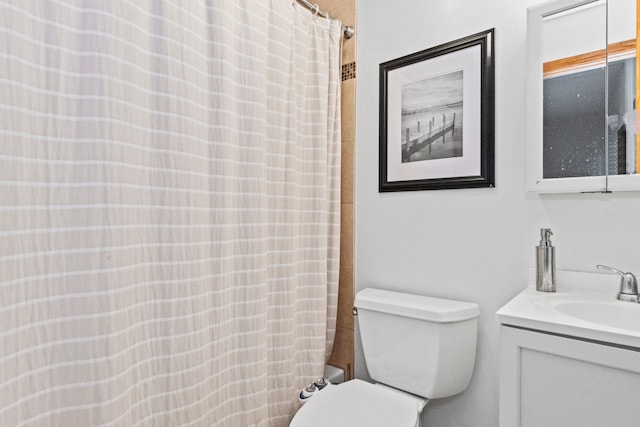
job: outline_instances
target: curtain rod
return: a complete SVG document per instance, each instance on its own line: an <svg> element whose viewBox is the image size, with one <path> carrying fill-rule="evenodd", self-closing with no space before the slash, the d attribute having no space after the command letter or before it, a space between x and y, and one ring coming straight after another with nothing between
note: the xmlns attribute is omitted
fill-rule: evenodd
<svg viewBox="0 0 640 427"><path fill-rule="evenodd" d="M307 0L295 0L300 4L310 11L317 15L323 17L321 18L333 19L327 12L321 9L318 4L313 4ZM355 33L355 28L352 26L344 26L343 24L342 28L345 39L350 39Z"/></svg>

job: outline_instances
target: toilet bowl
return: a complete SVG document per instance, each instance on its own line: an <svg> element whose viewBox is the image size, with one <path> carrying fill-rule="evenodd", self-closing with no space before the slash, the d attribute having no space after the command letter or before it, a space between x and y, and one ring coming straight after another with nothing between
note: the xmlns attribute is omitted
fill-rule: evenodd
<svg viewBox="0 0 640 427"><path fill-rule="evenodd" d="M358 292L355 300L362 343L362 349L369 374L377 384L369 383L358 379L321 390L304 404L292 419L289 427L420 427L420 415L428 400L450 396L464 391L470 383L475 363L479 307L472 303L369 288Z"/></svg>
<svg viewBox="0 0 640 427"><path fill-rule="evenodd" d="M290 424L290 427L401 427L418 427L420 412L428 400L423 399L382 386L356 379L326 389L316 395L307 403L302 406Z"/></svg>

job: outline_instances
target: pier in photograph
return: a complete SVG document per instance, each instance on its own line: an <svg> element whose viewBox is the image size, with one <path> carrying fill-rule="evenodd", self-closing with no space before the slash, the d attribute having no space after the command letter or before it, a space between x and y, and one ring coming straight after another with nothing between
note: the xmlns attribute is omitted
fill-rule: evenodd
<svg viewBox="0 0 640 427"><path fill-rule="evenodd" d="M450 147L454 151L460 151L460 154L456 156L455 153L446 154L446 152L452 150L436 150L440 152L434 158L451 157L457 157L461 155L461 149L455 150L456 140L461 142L461 138L455 138L456 126L456 113L452 113L448 123L445 113L442 116L442 120L437 126L435 116L426 124L422 125L420 121L417 121L416 128L412 130L410 127L405 128L402 146L402 163L418 160L426 160L434 157L433 148L433 144L439 142L444 145L448 142L454 146ZM415 159L415 153L419 154L424 151L423 155L419 159ZM448 139L447 134L451 135Z"/></svg>

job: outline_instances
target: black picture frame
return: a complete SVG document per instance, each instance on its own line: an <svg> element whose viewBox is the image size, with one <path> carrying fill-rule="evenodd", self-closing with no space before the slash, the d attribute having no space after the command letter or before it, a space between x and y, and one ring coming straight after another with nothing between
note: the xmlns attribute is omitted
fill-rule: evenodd
<svg viewBox="0 0 640 427"><path fill-rule="evenodd" d="M379 192L494 187L494 149L495 70L494 29L485 31L379 64L380 111L379 122ZM421 122L428 114L434 115L430 120ZM438 145L442 137L442 148ZM456 124L456 111L459 118Z"/></svg>

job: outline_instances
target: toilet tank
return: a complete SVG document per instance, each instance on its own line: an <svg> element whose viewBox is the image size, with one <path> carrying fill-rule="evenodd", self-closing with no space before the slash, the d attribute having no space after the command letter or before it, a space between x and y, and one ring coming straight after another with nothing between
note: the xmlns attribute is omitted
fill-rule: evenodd
<svg viewBox="0 0 640 427"><path fill-rule="evenodd" d="M469 386L475 363L479 309L477 304L369 288L356 293L355 305L358 310L358 320L364 356L370 376L373 380L429 399L446 397L462 392Z"/></svg>

